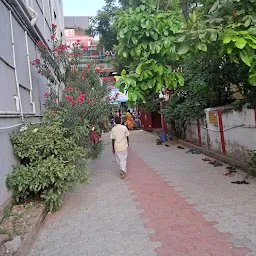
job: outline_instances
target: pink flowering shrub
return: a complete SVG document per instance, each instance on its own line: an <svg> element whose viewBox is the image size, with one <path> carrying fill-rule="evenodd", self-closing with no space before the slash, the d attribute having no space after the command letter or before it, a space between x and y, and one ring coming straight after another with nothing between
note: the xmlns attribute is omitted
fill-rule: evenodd
<svg viewBox="0 0 256 256"><path fill-rule="evenodd" d="M34 60L30 63L37 67L39 73L48 79L49 83L49 89L44 93L46 109L42 124L30 125L25 127L12 137L14 151L21 160L21 164L15 166L13 171L8 177L6 183L8 187L13 190L14 196L17 201L26 199L28 197L42 197L50 211L56 211L61 205L61 194L75 186L78 183L82 183L87 181L87 159L99 157L98 156L102 149L101 143L97 143L93 144L90 136L91 128L95 127L99 135L105 121L110 111L111 107L109 97L110 91L105 83L100 83L100 71L91 65L83 70L78 68L79 61L84 52L84 46L78 42L74 44L72 48L68 47L56 38L56 25L52 24L52 35L50 39L52 43L52 47L48 47L44 42L40 41L36 44L41 57Z"/></svg>
<svg viewBox="0 0 256 256"><path fill-rule="evenodd" d="M107 90L109 82L114 82L113 78L105 79L102 86L100 82L100 69L89 64L83 69L79 68L78 65L81 58L84 55L85 47L78 41L70 47L64 44L56 38L56 27L53 23L52 28L52 37L51 35L52 48L50 48L40 41L36 44L42 58L33 61L32 64L38 68L38 72L49 80L49 92L45 92L46 101L45 103L46 109L62 117L63 124L67 130L67 136L75 136L76 140L79 145L83 143L85 147L89 148L93 146L85 144L85 141L89 141L90 133L90 127L95 126L99 131L103 126L105 121L109 114L111 108L110 101L117 99L118 94L111 98L107 96L111 93ZM64 84L65 86L64 91L62 85Z"/></svg>

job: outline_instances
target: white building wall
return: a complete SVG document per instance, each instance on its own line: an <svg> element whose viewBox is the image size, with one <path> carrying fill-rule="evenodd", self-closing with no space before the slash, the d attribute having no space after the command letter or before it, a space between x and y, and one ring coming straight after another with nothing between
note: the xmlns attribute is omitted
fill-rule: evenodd
<svg viewBox="0 0 256 256"><path fill-rule="evenodd" d="M36 49L36 44L38 40L49 40L51 33L50 31L52 23L56 24L59 37L64 34L64 27L62 5L62 1L58 0L22 0L23 2L36 11L38 18L35 28L39 30L44 38L35 38L34 33L25 27L15 14L18 10L16 4L22 1L11 1L0 0L0 86L1 90L0 97L0 216L1 214L1 208L10 196L10 192L8 192L5 186L5 181L6 175L12 171L12 165L18 162L13 154L10 139L10 133L21 125L23 116L27 118L32 122L36 122L40 121L44 100L44 94L47 89L47 81L38 73L36 68L29 63L35 59L40 57ZM15 98L19 100L20 104L16 104ZM55 11L56 17L52 15Z"/></svg>

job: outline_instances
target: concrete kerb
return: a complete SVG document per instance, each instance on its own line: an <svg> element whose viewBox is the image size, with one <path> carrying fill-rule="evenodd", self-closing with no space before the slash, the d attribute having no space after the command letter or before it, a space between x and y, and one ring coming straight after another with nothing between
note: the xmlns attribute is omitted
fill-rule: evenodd
<svg viewBox="0 0 256 256"><path fill-rule="evenodd" d="M39 231L43 224L46 216L47 214L47 212L46 207L40 214L37 218L34 224L28 232L24 238L20 247L16 253L15 252L15 256L25 256L29 255L29 253L39 232Z"/></svg>
<svg viewBox="0 0 256 256"><path fill-rule="evenodd" d="M207 156L211 158L213 158L224 163L238 168L245 172L248 172L248 166L239 161L235 160L223 155L206 149L198 146L189 142L180 139L176 139L171 142L169 141L164 144L174 145L173 144L173 143L180 144L190 149L196 150L198 152ZM153 130L153 134L157 137L159 138L159 135L154 131Z"/></svg>
<svg viewBox="0 0 256 256"><path fill-rule="evenodd" d="M213 152L188 142L181 140L177 140L178 143L182 144L182 145L195 150L205 155L215 159L229 165L237 167L246 172L248 171L248 166L236 160L232 159L228 157L215 152Z"/></svg>

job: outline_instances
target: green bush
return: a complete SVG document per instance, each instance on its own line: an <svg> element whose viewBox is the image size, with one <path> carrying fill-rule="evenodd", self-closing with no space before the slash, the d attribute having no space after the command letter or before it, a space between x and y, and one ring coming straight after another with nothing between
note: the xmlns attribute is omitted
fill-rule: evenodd
<svg viewBox="0 0 256 256"><path fill-rule="evenodd" d="M62 193L71 189L76 183L83 183L87 181L87 172L85 169L85 153L82 147L77 146L73 138L66 138L66 131L58 117L53 113L50 120L46 114L46 118L41 124L29 125L25 126L20 132L14 134L11 138L15 154L21 159L21 164L17 165L13 167L13 172L7 176L6 183L7 187L13 190L13 195L17 201L32 196L40 197L44 199L49 210L55 212L62 203L61 198Z"/></svg>
<svg viewBox="0 0 256 256"><path fill-rule="evenodd" d="M93 144L91 148L90 147L90 151L87 151L87 153L88 157L94 160L98 158L102 152L103 150L103 144L100 142Z"/></svg>
<svg viewBox="0 0 256 256"><path fill-rule="evenodd" d="M249 172L253 174L256 174L256 150L252 151L251 159L250 163Z"/></svg>

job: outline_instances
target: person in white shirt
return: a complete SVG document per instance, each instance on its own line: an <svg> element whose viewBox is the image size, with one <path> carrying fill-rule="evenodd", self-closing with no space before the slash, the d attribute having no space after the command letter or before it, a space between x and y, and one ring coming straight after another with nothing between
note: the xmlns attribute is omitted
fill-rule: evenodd
<svg viewBox="0 0 256 256"><path fill-rule="evenodd" d="M112 146L113 154L115 154L116 158L116 160L120 168L121 172L120 174L122 179L126 178L127 166L128 149L129 143L129 132L126 126L122 125L121 124L121 117L116 117L115 120L116 126L112 128L111 132Z"/></svg>

